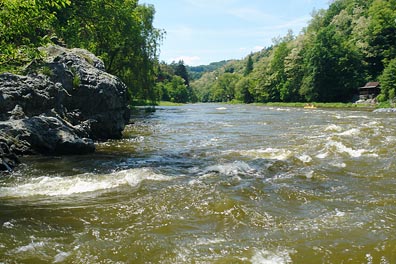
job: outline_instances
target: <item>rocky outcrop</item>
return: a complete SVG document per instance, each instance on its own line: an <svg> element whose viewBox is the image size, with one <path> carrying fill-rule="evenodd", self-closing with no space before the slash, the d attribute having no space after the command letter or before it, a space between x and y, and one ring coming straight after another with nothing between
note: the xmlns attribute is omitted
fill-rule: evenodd
<svg viewBox="0 0 396 264"><path fill-rule="evenodd" d="M80 49L68 49L57 46L49 46L41 50L48 56L42 61L32 62L26 69L27 74L24 76L6 73L0 75L0 169L8 170L17 164L17 159L13 159L15 155L36 153L53 155L64 154L80 154L94 152L94 140L103 140L121 137L122 131L129 120L128 97L126 86L116 77L105 72L103 62L88 51Z"/></svg>

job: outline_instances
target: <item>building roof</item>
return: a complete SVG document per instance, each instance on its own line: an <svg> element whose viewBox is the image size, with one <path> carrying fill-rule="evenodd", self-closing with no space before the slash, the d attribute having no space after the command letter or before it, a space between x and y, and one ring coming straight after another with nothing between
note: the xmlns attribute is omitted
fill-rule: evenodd
<svg viewBox="0 0 396 264"><path fill-rule="evenodd" d="M366 84L366 85L362 87L359 88L361 89L374 88L378 88L380 87L380 83L378 82L369 82L367 83Z"/></svg>

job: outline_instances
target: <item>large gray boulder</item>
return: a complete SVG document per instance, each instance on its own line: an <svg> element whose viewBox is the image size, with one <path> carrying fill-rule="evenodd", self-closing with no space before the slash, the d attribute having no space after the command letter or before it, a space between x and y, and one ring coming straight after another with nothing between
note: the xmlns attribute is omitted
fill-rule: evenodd
<svg viewBox="0 0 396 264"><path fill-rule="evenodd" d="M89 136L94 139L99 139L120 138L123 130L126 124L129 120L129 114L128 104L129 100L126 86L120 79L105 72L104 63L92 54L85 50L79 49L68 50L58 46L51 46L43 50L48 54L46 61L51 70L51 81L55 83L60 83L69 96L65 97L62 103L67 110L66 117L73 125L77 125L86 120L91 120L90 125Z"/></svg>
<svg viewBox="0 0 396 264"><path fill-rule="evenodd" d="M23 76L8 73L0 74L0 167L8 162L14 153L10 142L19 142L20 148L17 154L29 154L33 153L48 154L81 154L93 152L95 150L93 140L103 140L121 138L123 129L129 120L128 95L126 86L116 77L105 72L103 62L91 53L81 49L68 49L58 46L51 46L40 49L47 56L41 61L32 62L26 69L27 74ZM9 162L13 164L2 166L7 169L15 163Z"/></svg>

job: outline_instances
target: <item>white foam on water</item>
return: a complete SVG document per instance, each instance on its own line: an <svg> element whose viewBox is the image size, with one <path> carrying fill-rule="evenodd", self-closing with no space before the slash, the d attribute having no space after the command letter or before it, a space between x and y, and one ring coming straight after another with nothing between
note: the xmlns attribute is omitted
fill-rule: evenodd
<svg viewBox="0 0 396 264"><path fill-rule="evenodd" d="M17 197L40 196L66 196L74 194L84 193L116 188L122 185L128 185L135 187L145 180L150 180L161 181L170 179L170 177L155 173L146 167L141 169L130 169L103 175L89 174L83 174L71 177L51 177L45 176L29 179L27 182L13 186L0 187L0 197Z"/></svg>
<svg viewBox="0 0 396 264"><path fill-rule="evenodd" d="M138 185L143 181L146 180L161 181L165 181L171 179L169 178L171 177L160 174L155 173L150 169L145 168L141 169L134 169L121 172L126 176L124 178L130 186L134 187Z"/></svg>
<svg viewBox="0 0 396 264"><path fill-rule="evenodd" d="M396 140L396 136L387 136L386 138L385 136L385 141L390 142L395 142Z"/></svg>
<svg viewBox="0 0 396 264"><path fill-rule="evenodd" d="M308 155L304 154L300 156L297 156L298 159L304 163L308 163L312 161L312 158Z"/></svg>
<svg viewBox="0 0 396 264"><path fill-rule="evenodd" d="M225 239L217 238L210 239L208 238L198 238L195 244L196 246L209 245L218 244L226 242L226 240Z"/></svg>
<svg viewBox="0 0 396 264"><path fill-rule="evenodd" d="M342 211L341 211L337 208L335 209L336 213L335 216L338 217L344 217L346 213Z"/></svg>
<svg viewBox="0 0 396 264"><path fill-rule="evenodd" d="M345 118L356 119L369 119L369 117L365 115L348 115L350 116L345 116Z"/></svg>
<svg viewBox="0 0 396 264"><path fill-rule="evenodd" d="M314 171L311 170L311 171L306 172L305 175L307 179L312 179L314 175Z"/></svg>
<svg viewBox="0 0 396 264"><path fill-rule="evenodd" d="M15 225L10 222L4 222L3 225L4 228L11 229L14 227L14 226Z"/></svg>
<svg viewBox="0 0 396 264"><path fill-rule="evenodd" d="M240 161L236 161L232 163L221 164L212 166L206 168L205 173L210 172L218 172L218 173L230 176L235 176L239 174L251 174L256 172L256 170L250 167L247 163Z"/></svg>
<svg viewBox="0 0 396 264"><path fill-rule="evenodd" d="M363 153L365 153L368 151L365 149L359 149L355 150L344 145L343 143L335 141L329 141L326 145L327 148L335 148L335 150L339 153L346 153L350 156L354 158L361 157Z"/></svg>
<svg viewBox="0 0 396 264"><path fill-rule="evenodd" d="M216 108L216 110L227 110L227 108L225 107L220 107Z"/></svg>
<svg viewBox="0 0 396 264"><path fill-rule="evenodd" d="M365 255L367 262L367 264L373 264L373 259L372 255L368 253L367 255L366 253L366 257Z"/></svg>
<svg viewBox="0 0 396 264"><path fill-rule="evenodd" d="M45 243L43 242L32 242L27 245L19 247L15 250L17 254L18 253L34 251L40 251L45 245Z"/></svg>
<svg viewBox="0 0 396 264"><path fill-rule="evenodd" d="M327 152L323 152L316 155L316 157L320 159L324 159L328 157L329 153Z"/></svg>
<svg viewBox="0 0 396 264"><path fill-rule="evenodd" d="M255 149L251 150L239 151L240 155L256 158L276 159L277 160L285 160L289 158L292 154L291 150L272 148L267 148L265 149Z"/></svg>
<svg viewBox="0 0 396 264"><path fill-rule="evenodd" d="M251 263L254 264L285 264L292 263L292 260L290 256L290 252L286 251L273 252L265 250L260 250L262 251L257 251L251 259Z"/></svg>
<svg viewBox="0 0 396 264"><path fill-rule="evenodd" d="M332 125L328 125L325 129L325 131L331 131L340 132L342 131L342 127L334 124L330 124Z"/></svg>
<svg viewBox="0 0 396 264"><path fill-rule="evenodd" d="M343 136L356 136L360 134L360 130L356 128L352 128L352 129L347 130L338 134L338 135Z"/></svg>
<svg viewBox="0 0 396 264"><path fill-rule="evenodd" d="M345 163L341 162L330 162L330 166L331 165L338 168L346 168L347 166Z"/></svg>
<svg viewBox="0 0 396 264"><path fill-rule="evenodd" d="M65 261L71 254L72 253L66 252L62 252L58 253L54 258L54 262L52 263L60 263Z"/></svg>
<svg viewBox="0 0 396 264"><path fill-rule="evenodd" d="M289 108L279 108L281 107L275 109L273 110L284 112L289 112L292 110Z"/></svg>

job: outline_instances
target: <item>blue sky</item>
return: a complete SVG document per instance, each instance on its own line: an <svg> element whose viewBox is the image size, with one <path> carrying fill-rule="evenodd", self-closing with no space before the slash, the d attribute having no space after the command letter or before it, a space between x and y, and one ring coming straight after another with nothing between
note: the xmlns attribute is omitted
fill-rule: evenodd
<svg viewBox="0 0 396 264"><path fill-rule="evenodd" d="M229 59L241 59L250 53L271 45L273 38L286 35L289 29L293 30L294 34L298 34L308 23L311 18L311 14L314 9L328 9L329 0L141 0L140 4L150 4L154 5L156 12L154 23L155 27L166 30L166 35L161 47L160 59L168 63L175 61L184 60L185 64L193 66Z"/></svg>

